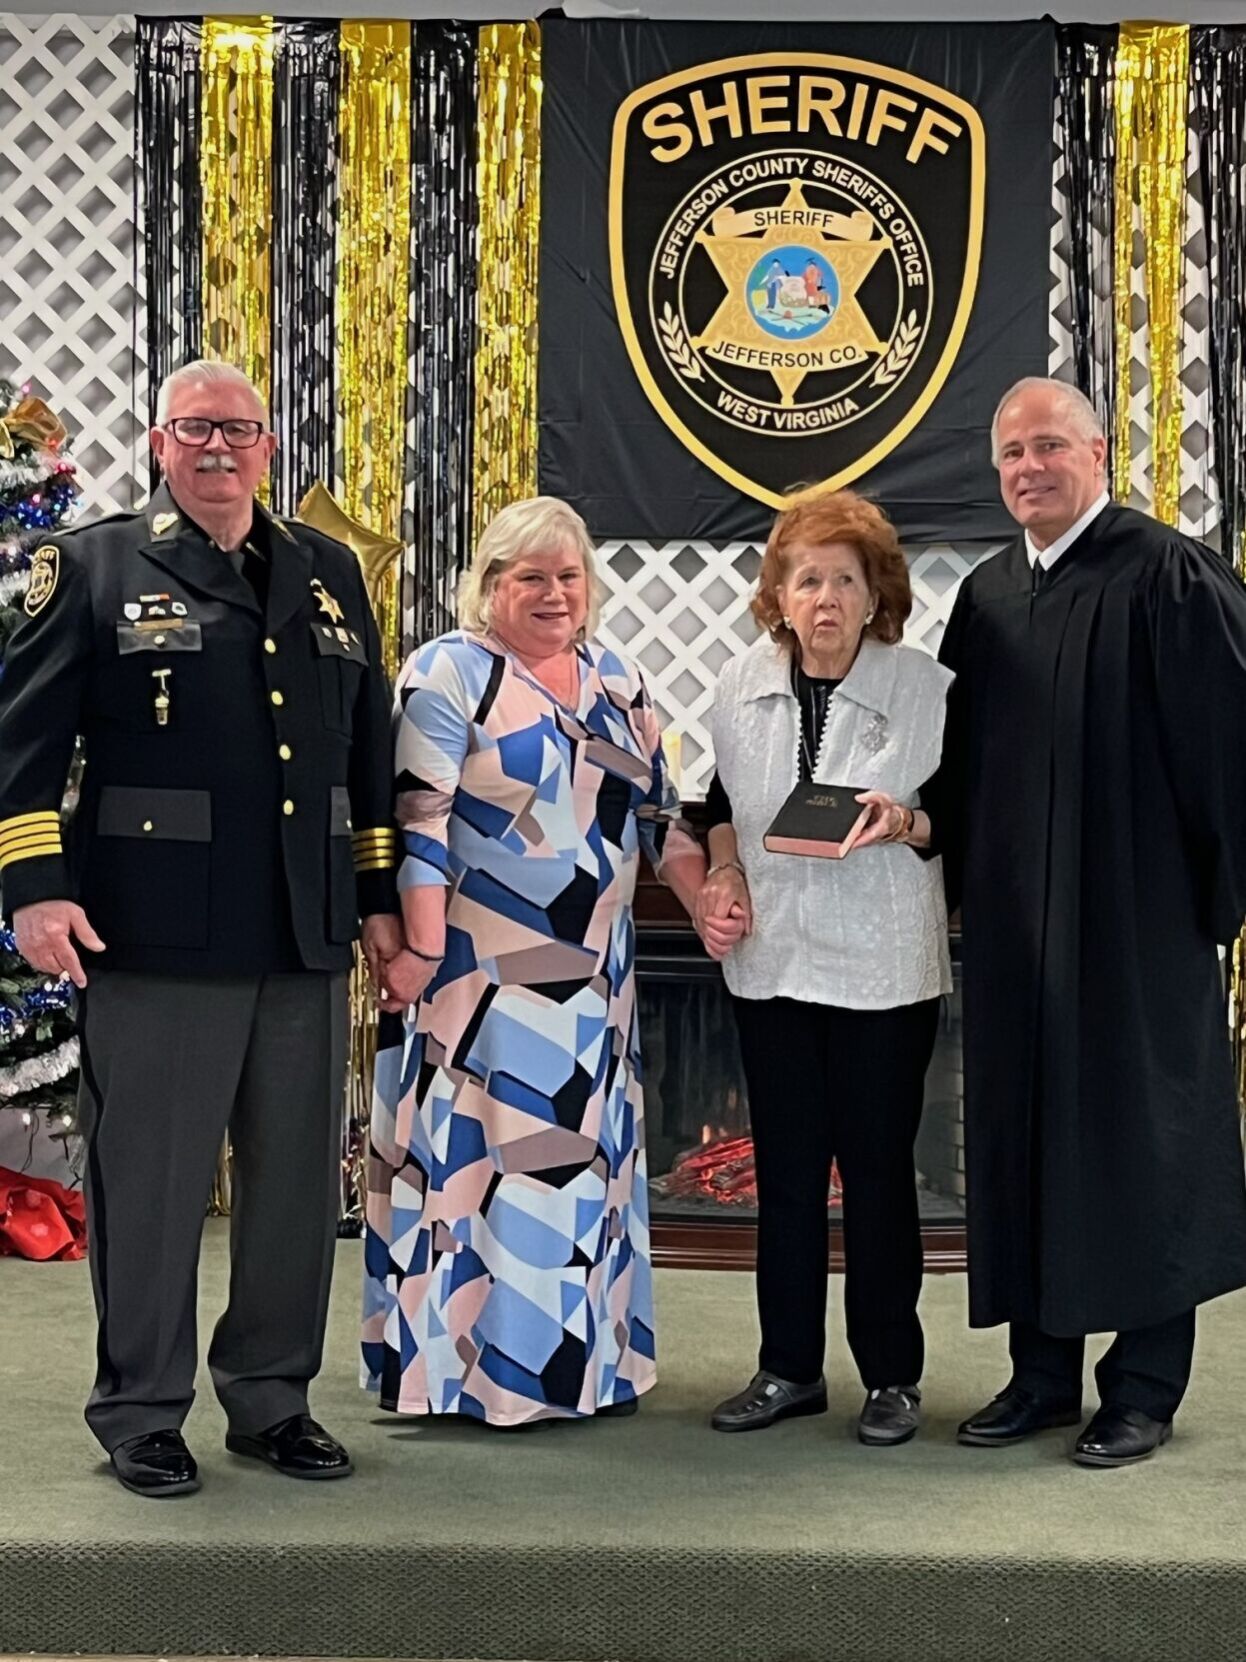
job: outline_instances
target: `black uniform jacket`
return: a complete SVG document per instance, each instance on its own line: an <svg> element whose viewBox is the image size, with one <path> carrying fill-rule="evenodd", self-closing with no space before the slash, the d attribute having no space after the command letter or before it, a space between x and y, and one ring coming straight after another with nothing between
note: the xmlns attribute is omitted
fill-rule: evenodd
<svg viewBox="0 0 1246 1662"><path fill-rule="evenodd" d="M349 968L360 915L396 909L395 875L400 843L392 815L390 699L375 625L357 562L350 550L310 528L256 511L251 543L265 559L266 610L253 587L161 487L143 514L123 514L58 535L35 553L23 620L11 641L0 681L0 876L6 913L47 898L76 898L107 947L97 960L106 968L180 974L236 974ZM84 740L85 764L80 801L63 845L59 812L77 734Z"/></svg>
<svg viewBox="0 0 1246 1662"><path fill-rule="evenodd" d="M962 896L970 1314L974 1325L1023 1320L1058 1336L1145 1328L1246 1283L1246 1189L1217 945L1235 937L1246 909L1246 591L1226 560L1140 513L1108 505L1036 588L1022 540L977 567L961 586L940 655L954 672L941 772L922 795L943 845L951 898Z"/></svg>

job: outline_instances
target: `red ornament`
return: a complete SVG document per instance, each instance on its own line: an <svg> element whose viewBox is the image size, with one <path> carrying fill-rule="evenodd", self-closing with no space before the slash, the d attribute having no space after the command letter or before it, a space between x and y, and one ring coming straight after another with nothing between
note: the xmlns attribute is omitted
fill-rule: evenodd
<svg viewBox="0 0 1246 1662"><path fill-rule="evenodd" d="M0 1166L0 1256L13 1256L42 1261L80 1259L85 1255L86 1235L85 1201L81 1191L68 1189L53 1180L32 1178Z"/></svg>

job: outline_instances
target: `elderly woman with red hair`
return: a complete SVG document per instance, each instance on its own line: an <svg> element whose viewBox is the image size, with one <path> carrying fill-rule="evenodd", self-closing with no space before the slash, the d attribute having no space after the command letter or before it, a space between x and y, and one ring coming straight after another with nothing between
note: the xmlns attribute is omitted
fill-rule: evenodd
<svg viewBox="0 0 1246 1662"><path fill-rule="evenodd" d="M757 1279L761 1332L760 1368L747 1387L717 1407L711 1423L722 1432L761 1429L784 1417L825 1412L824 1352L827 1281L827 1200L832 1160L842 1174L847 1336L867 1394L857 1427L861 1441L878 1446L904 1442L918 1430L924 1346L917 1306L923 1267L913 1155L940 998L952 989L940 862L921 854L931 836L918 792L939 765L949 673L927 654L898 644L912 604L907 567L893 529L878 507L848 491L802 494L778 517L767 544L752 609L764 633L719 679L712 720L717 772L710 791L710 874L696 901L698 920L735 917L747 932L722 960L739 1032L755 1147L759 1215ZM792 790L801 781L853 788L869 817L845 858L768 851L764 835Z"/></svg>

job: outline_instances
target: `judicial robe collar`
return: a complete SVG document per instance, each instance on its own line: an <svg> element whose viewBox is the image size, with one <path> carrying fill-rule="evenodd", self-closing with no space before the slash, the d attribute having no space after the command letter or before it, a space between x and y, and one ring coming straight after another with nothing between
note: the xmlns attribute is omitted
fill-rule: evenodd
<svg viewBox="0 0 1246 1662"><path fill-rule="evenodd" d="M1057 561L1076 544L1104 510L1112 504L1109 494L1105 489L1086 512L1066 531L1040 551L1033 542L1027 529L1023 533L1023 541L1030 567L1041 564L1044 570L1050 571Z"/></svg>
<svg viewBox="0 0 1246 1662"><path fill-rule="evenodd" d="M834 693L835 698L846 699L885 717L891 713L899 660L898 649L865 636L861 642L856 659ZM783 696L796 701L792 690L791 661L787 650L764 634L748 651L741 662L738 684L739 700L747 702L774 696Z"/></svg>

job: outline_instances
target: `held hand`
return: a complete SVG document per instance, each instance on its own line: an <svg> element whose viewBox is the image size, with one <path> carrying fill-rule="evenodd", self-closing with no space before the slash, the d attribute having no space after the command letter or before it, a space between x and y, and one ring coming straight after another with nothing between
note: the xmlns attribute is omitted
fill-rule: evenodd
<svg viewBox="0 0 1246 1662"><path fill-rule="evenodd" d="M97 935L80 906L66 900L51 900L17 908L12 917L18 952L36 969L47 974L68 976L79 989L86 986L87 978L74 945L74 938L89 950L104 951L106 945Z"/></svg>
<svg viewBox="0 0 1246 1662"><path fill-rule="evenodd" d="M886 792L872 791L858 794L856 800L869 808L871 814L849 848L849 853L868 846L898 841L912 824L911 811L901 805Z"/></svg>
<svg viewBox="0 0 1246 1662"><path fill-rule="evenodd" d="M401 917L395 914L379 913L369 915L363 919L361 931L361 946L374 992L379 995L383 965L404 949L405 941Z"/></svg>
<svg viewBox="0 0 1246 1662"><path fill-rule="evenodd" d="M694 897L693 920L699 934L703 932L703 926L711 919L727 919L735 911L744 920L743 934L749 934L752 930L751 899L744 874L733 866L722 866L707 878Z"/></svg>
<svg viewBox="0 0 1246 1662"><path fill-rule="evenodd" d="M726 917L709 916L698 927L698 933L710 957L716 961L723 959L751 930L751 917L742 906L734 905Z"/></svg>
<svg viewBox="0 0 1246 1662"><path fill-rule="evenodd" d="M440 963L431 963L419 957L405 947L381 966L378 1002L380 1009L389 1012L400 1013L418 1002L440 968Z"/></svg>

